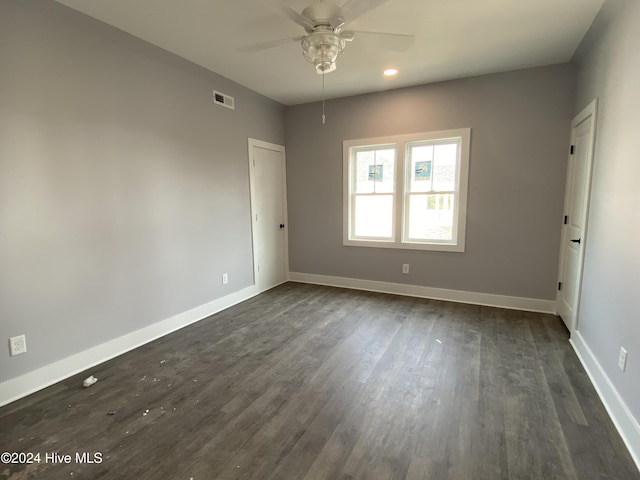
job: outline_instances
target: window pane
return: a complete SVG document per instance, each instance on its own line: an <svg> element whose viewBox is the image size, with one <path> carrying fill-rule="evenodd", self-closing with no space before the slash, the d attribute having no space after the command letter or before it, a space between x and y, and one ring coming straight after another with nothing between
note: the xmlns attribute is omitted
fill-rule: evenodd
<svg viewBox="0 0 640 480"><path fill-rule="evenodd" d="M355 160L356 176L355 193L392 193L394 189L395 163L395 148L382 148L380 149L358 150L355 151L356 162Z"/></svg>
<svg viewBox="0 0 640 480"><path fill-rule="evenodd" d="M411 160L410 167L410 192L427 192L432 190L433 166L433 159L434 149L433 145L411 145L408 150L409 156Z"/></svg>
<svg viewBox="0 0 640 480"><path fill-rule="evenodd" d="M453 222L454 194L411 194L409 200L409 216L408 235L410 239L421 240L453 240Z"/></svg>
<svg viewBox="0 0 640 480"><path fill-rule="evenodd" d="M438 191L455 191L456 169L458 150L458 143L442 144L434 146L433 190Z"/></svg>
<svg viewBox="0 0 640 480"><path fill-rule="evenodd" d="M366 195L364 196L356 196L355 201L355 216L354 234L358 237L373 237L392 238L392 233L393 195Z"/></svg>

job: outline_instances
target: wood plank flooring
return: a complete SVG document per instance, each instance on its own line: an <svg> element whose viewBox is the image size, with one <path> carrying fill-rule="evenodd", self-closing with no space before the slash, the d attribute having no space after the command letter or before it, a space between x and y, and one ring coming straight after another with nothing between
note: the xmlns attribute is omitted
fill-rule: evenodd
<svg viewBox="0 0 640 480"><path fill-rule="evenodd" d="M568 334L559 318L547 315L293 283L287 283L230 309L0 409L0 451L41 453L40 464L0 464L0 479L208 479L329 479L528 479L640 479L640 475L568 342ZM77 463L76 452L101 453L101 463ZM45 461L46 453L71 454L70 465ZM100 381L84 390L82 379L93 373Z"/></svg>

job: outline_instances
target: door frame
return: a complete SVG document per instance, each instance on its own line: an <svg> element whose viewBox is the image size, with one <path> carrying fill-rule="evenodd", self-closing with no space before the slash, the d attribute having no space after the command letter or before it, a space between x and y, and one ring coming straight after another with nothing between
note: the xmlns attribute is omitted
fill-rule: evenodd
<svg viewBox="0 0 640 480"><path fill-rule="evenodd" d="M267 142L249 137L248 140L248 157L250 196L251 228L252 242L253 284L257 288L259 293L273 287L264 288L259 282L259 274L256 248L257 240L257 234L255 226L256 206L256 199L254 167L255 166L254 151L255 147L261 148L278 152L282 155L282 180L283 190L282 194L283 202L283 214L285 227L284 236L284 263L285 281L289 280L288 217L287 189L286 172L286 154L284 146Z"/></svg>
<svg viewBox="0 0 640 480"><path fill-rule="evenodd" d="M578 126L592 116L592 121L590 130L591 140L587 154L587 170L584 193L584 206L582 224L581 249L577 274L575 299L573 309L573 316L569 330L571 335L578 330L579 320L579 310L581 298L585 254L588 241L588 223L592 184L592 177L596 138L596 131L598 98L596 98L574 117L571 123L571 129L570 146L575 145L575 131ZM558 282L563 282L565 274L565 246L568 241L568 230L563 224L560 246L560 254L558 272ZM567 169L567 183L565 187L565 195L563 209L563 219L567 212L569 198L568 179L569 172ZM562 291L557 289L556 298L556 312L559 313L562 299ZM569 166L571 152L566 162Z"/></svg>

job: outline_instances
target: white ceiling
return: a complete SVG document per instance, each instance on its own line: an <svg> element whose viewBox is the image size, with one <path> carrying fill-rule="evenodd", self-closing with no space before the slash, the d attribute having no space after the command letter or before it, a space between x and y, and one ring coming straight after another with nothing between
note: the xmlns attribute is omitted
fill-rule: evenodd
<svg viewBox="0 0 640 480"><path fill-rule="evenodd" d="M336 70L325 77L327 98L338 97L470 76L568 62L605 0L389 0L348 25L348 29L414 34L417 40L407 52L399 53L385 50L376 38L358 37L348 44ZM238 53L240 46L305 34L303 28L289 20L279 8L284 4L276 0L56 0L62 3L178 55L284 104L291 105L319 100L322 95L322 78L303 57L298 42L255 53ZM285 4L300 12L311 0L286 0ZM391 66L398 68L401 72L393 79L382 78L383 69Z"/></svg>

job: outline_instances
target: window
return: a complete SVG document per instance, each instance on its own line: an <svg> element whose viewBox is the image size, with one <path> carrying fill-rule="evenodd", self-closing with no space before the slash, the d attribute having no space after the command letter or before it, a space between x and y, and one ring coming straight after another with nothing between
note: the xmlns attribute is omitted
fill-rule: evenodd
<svg viewBox="0 0 640 480"><path fill-rule="evenodd" d="M347 141L343 142L344 182L344 245L453 251L464 251L467 185L469 154L470 129L454 130L380 138Z"/></svg>

